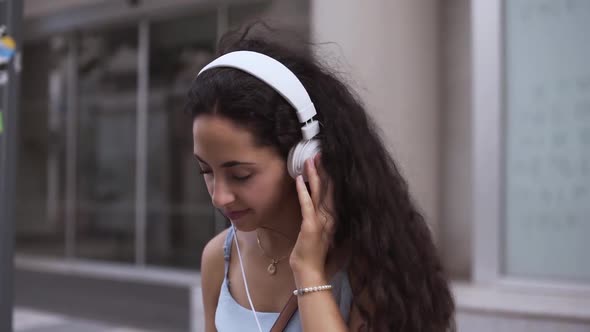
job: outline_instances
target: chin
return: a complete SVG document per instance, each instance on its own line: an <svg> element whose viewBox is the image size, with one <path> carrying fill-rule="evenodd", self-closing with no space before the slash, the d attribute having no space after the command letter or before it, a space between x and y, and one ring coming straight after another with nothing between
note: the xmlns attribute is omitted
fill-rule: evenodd
<svg viewBox="0 0 590 332"><path fill-rule="evenodd" d="M235 229L242 232L251 232L255 231L258 227L251 225L245 225L234 223L232 223Z"/></svg>
<svg viewBox="0 0 590 332"><path fill-rule="evenodd" d="M250 218L240 218L236 220L230 220L232 224L235 228L236 229L242 232L250 232L255 231L258 227L258 223L254 222L254 220Z"/></svg>

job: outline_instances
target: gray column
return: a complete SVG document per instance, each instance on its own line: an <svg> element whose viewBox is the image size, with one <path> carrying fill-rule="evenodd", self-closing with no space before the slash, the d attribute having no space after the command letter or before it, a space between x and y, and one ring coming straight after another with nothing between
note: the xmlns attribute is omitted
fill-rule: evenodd
<svg viewBox="0 0 590 332"><path fill-rule="evenodd" d="M19 77L18 62L15 68L15 60L20 60L17 54L8 65L8 82L4 85L0 85L0 107L3 119L3 130L0 134L0 331L12 331L13 281L13 262L15 223L15 215L14 210L15 200L17 144L18 96ZM20 50L20 36L23 6L21 1L13 0L0 1L0 25L5 25L8 33L17 41L17 50Z"/></svg>
<svg viewBox="0 0 590 332"><path fill-rule="evenodd" d="M367 106L369 112L384 133L384 140L409 184L411 193L437 236L439 212L440 127L439 44L439 21L441 0L398 0L376 1L338 0L310 0L312 41L317 43L334 42L323 46L319 55L323 61L334 60L333 67L350 74L355 88Z"/></svg>
<svg viewBox="0 0 590 332"><path fill-rule="evenodd" d="M148 101L149 89L149 60L150 42L149 31L150 25L149 21L145 19L139 22L138 37L139 46L138 55L138 81L137 104L137 125L136 148L136 173L135 226L135 263L143 267L146 263L147 209L147 191L148 161L148 147L149 105Z"/></svg>

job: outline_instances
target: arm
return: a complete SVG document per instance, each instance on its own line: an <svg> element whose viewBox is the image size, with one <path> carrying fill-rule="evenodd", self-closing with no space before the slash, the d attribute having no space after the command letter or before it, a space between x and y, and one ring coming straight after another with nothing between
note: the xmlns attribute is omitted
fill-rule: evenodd
<svg viewBox="0 0 590 332"><path fill-rule="evenodd" d="M224 267L223 244L227 230L214 237L206 246L203 251L201 263L201 284L203 300L205 332L216 332L215 323L215 313L222 284L224 277Z"/></svg>
<svg viewBox="0 0 590 332"><path fill-rule="evenodd" d="M331 291L322 291L318 292L310 293L298 297L298 303L302 326L303 331L365 331L366 326L366 322L362 317L356 305L352 304L348 324L343 319L340 312L339 307L334 298ZM297 288L307 287L309 285L323 285L327 284L327 278L320 275L315 277L311 275L302 275L295 278L296 282ZM365 305L369 303L365 292L361 296L361 302ZM368 305L369 311L372 306Z"/></svg>
<svg viewBox="0 0 590 332"><path fill-rule="evenodd" d="M346 324L341 314L338 306L331 291L320 291L298 296L298 302L299 310L303 331L348 331ZM323 274L304 274L295 277L296 287L301 288L328 284L327 279Z"/></svg>

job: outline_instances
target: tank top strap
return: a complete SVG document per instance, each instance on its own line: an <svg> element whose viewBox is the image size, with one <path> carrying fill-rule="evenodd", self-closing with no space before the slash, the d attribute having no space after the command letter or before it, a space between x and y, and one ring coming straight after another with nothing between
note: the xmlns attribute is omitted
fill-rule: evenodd
<svg viewBox="0 0 590 332"><path fill-rule="evenodd" d="M223 249L224 251L224 260L225 270L224 274L225 278L227 278L229 269L229 266L231 254L232 242L234 235L235 231L233 227L230 227L227 233L225 240Z"/></svg>
<svg viewBox="0 0 590 332"><path fill-rule="evenodd" d="M353 300L353 292L351 286L350 281L347 270L344 271L343 280L344 278L340 291L340 299L339 304L340 310L344 317L347 322L350 317L350 313L352 308Z"/></svg>

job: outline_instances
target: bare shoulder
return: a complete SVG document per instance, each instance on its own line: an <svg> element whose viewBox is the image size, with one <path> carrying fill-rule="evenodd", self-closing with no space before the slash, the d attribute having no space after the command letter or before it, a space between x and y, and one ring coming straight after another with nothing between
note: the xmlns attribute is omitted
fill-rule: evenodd
<svg viewBox="0 0 590 332"><path fill-rule="evenodd" d="M224 255L223 248L228 228L209 241L203 250L201 264L201 286L203 301L205 332L216 331L215 326L215 313L218 303L219 296L224 277Z"/></svg>
<svg viewBox="0 0 590 332"><path fill-rule="evenodd" d="M229 228L228 228L218 234L207 243L203 250L201 262L201 272L202 278L206 278L208 282L217 281L220 285L224 276L224 256L223 247Z"/></svg>

